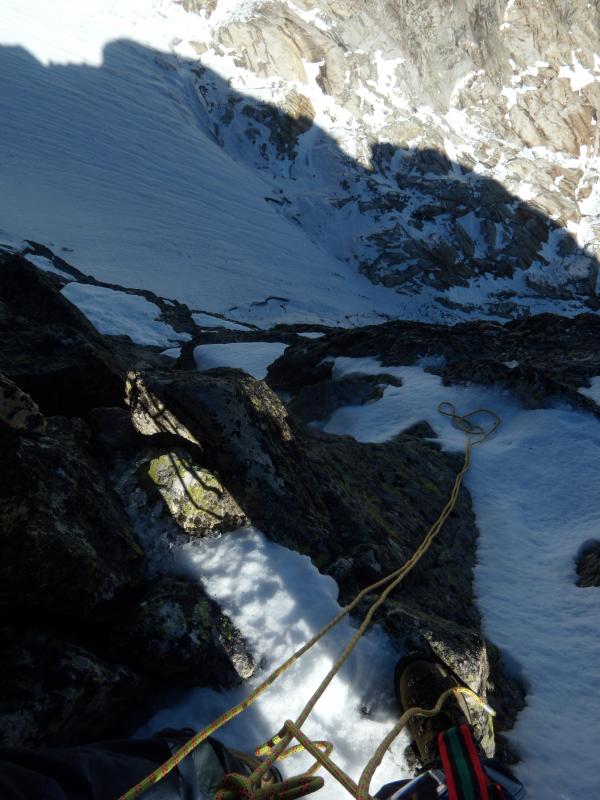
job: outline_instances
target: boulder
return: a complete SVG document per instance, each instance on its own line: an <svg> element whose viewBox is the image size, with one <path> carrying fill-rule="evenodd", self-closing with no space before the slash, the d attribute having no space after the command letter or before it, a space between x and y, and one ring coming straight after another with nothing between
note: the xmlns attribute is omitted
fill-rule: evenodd
<svg viewBox="0 0 600 800"><path fill-rule="evenodd" d="M240 633L222 612L217 604L208 597L200 584L183 577L163 575L154 579L144 586L135 599L115 623L110 636L110 648L113 656L170 685L197 685L217 687L227 687L251 676L257 667L248 651Z"/></svg>

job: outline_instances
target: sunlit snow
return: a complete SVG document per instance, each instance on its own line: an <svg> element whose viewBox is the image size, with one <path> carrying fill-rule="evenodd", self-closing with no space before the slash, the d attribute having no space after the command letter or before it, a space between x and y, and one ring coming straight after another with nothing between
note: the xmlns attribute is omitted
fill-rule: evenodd
<svg viewBox="0 0 600 800"><path fill-rule="evenodd" d="M239 702L275 668L300 647L339 611L336 581L320 574L309 558L268 541L259 531L252 530L225 535L221 539L192 543L175 553L177 567L200 580L243 632L252 652L261 665L257 674L240 689L218 692L206 689L188 691L178 703L158 712L137 735L143 736L166 726L190 726L199 729ZM392 682L394 666L399 654L381 631L374 629L364 638L316 707L303 729L312 739L327 739L334 743L334 760L356 780L377 745L396 721ZM277 733L284 721L297 716L356 630L346 618L281 678L247 711L219 731L216 736L231 746L248 752ZM373 781L373 789L408 772L402 755L408 740L403 733L385 758ZM301 756L282 764L286 775L298 774L311 762ZM333 779L326 776L326 796L340 800L348 795Z"/></svg>

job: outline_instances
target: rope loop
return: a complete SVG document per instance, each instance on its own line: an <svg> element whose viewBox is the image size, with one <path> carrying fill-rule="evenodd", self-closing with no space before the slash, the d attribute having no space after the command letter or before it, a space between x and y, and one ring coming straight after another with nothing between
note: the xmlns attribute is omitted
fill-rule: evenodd
<svg viewBox="0 0 600 800"><path fill-rule="evenodd" d="M472 444L480 444L492 435L501 424L501 420L498 414L490 409L482 408L477 409L466 414L458 414L454 405L449 401L444 401L439 404L437 409L439 413L450 418L454 427L461 431L470 437L480 437L472 441ZM478 415L486 415L491 418L491 425L487 428L480 424L472 422L472 418Z"/></svg>

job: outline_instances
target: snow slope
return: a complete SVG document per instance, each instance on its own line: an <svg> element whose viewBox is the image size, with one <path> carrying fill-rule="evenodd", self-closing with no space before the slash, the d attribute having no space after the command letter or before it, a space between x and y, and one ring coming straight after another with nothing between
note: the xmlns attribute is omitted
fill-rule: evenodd
<svg viewBox="0 0 600 800"><path fill-rule="evenodd" d="M217 367L229 367L242 369L257 379L262 379L266 377L268 367L278 358L282 355L287 346L284 342L239 342L235 343L201 345L194 348L194 356L197 368L201 371Z"/></svg>
<svg viewBox="0 0 600 800"><path fill-rule="evenodd" d="M62 290L63 295L81 310L100 333L111 335L127 335L134 343L163 346L167 347L177 341L187 340L191 338L190 334L177 332L170 326L159 320L161 310L157 305L140 296L117 291L99 286L70 282Z"/></svg>
<svg viewBox="0 0 600 800"><path fill-rule="evenodd" d="M68 248L70 261L98 279L126 286L145 288L203 310L224 313L235 309L238 319L278 321L322 321L332 324L382 320L382 315L400 312L398 296L372 284L353 267L329 254L264 198L274 192L270 180L229 157L215 141L193 83L192 63L169 51L173 40L192 36L203 20L161 0L127 2L91 0L73 5L69 0L45 5L36 0L5 0L0 38L1 93L0 160L0 241L29 238L47 244L57 251Z"/></svg>

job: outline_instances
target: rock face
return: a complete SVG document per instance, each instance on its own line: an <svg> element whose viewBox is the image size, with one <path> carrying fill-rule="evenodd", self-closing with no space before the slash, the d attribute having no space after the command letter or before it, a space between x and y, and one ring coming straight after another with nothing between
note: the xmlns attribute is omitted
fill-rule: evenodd
<svg viewBox="0 0 600 800"><path fill-rule="evenodd" d="M0 253L0 335L2 342L0 349L0 371L31 396L44 414L83 415L94 406L123 404L123 375L122 368L101 337L82 314L57 291L57 283L18 255L13 256Z"/></svg>
<svg viewBox="0 0 600 800"><path fill-rule="evenodd" d="M0 657L3 679L0 691L0 745L7 746L41 747L73 745L103 737L114 722L140 704L151 687L135 671L121 664L110 663L85 647L78 645L58 634L37 629L13 629L3 625L1 630L3 645Z"/></svg>
<svg viewBox="0 0 600 800"><path fill-rule="evenodd" d="M158 454L151 459L147 466L147 476L164 501L171 516L186 532L199 535L229 531L248 523L248 519L235 500L214 474L203 467L195 464L189 454L182 447L169 452Z"/></svg>
<svg viewBox="0 0 600 800"><path fill-rule="evenodd" d="M584 0L533 2L521 0L487 0L449 5L442 0L376 0L372 3L301 0L293 6L283 0L263 0L242 6L215 2L184 2L185 9L207 17L205 40L193 43L201 64L194 68L202 104L224 149L277 177L285 200L281 212L327 246L333 241L336 255L355 263L372 280L404 294L422 294L443 300L444 290L469 286L471 293L455 293L458 308L516 318L536 308L536 297L562 299L597 308L600 217L597 183L600 170L600 10ZM326 227L336 231L335 237L321 235Z"/></svg>
<svg viewBox="0 0 600 800"><path fill-rule="evenodd" d="M42 746L74 744L112 734L124 719L166 685L231 685L250 675L256 667L240 633L196 581L158 573L150 564L150 553L113 485L114 478L127 471L135 476L134 490L142 495L151 483L157 496L151 502L163 504L159 489L168 497L176 474L162 468L162 454L177 456L177 463L194 464L183 443L139 436L123 406L125 365L106 338L99 335L59 291L60 285L17 255L0 258L0 363L8 376L0 375L0 447L4 464L0 475L0 610L3 619L1 664L3 680L0 696L0 745ZM177 502L163 505L177 535L201 531L212 509L202 511L174 491ZM219 492L211 477L200 468L195 479L228 503L229 517L219 525L235 527L243 516L225 491ZM156 481L138 476L138 464L145 464ZM191 481L186 487L195 498L199 487ZM142 349L140 362L147 363L147 353Z"/></svg>
<svg viewBox="0 0 600 800"><path fill-rule="evenodd" d="M162 576L148 583L130 609L116 624L111 634L111 650L118 660L125 660L141 669L178 685L200 685L217 687L237 682L241 678L249 678L257 667L245 650L243 640L228 618L222 614L217 604L207 597L202 587L180 577Z"/></svg>
<svg viewBox="0 0 600 800"><path fill-rule="evenodd" d="M12 456L10 470L3 471L0 507L2 526L0 569L0 606L5 613L14 612L15 606L22 612L40 613L84 620L101 605L111 600L117 591L138 579L143 553L133 536L117 495L90 455L88 447L89 433L82 422L50 416L47 431L35 440L20 440Z"/></svg>

